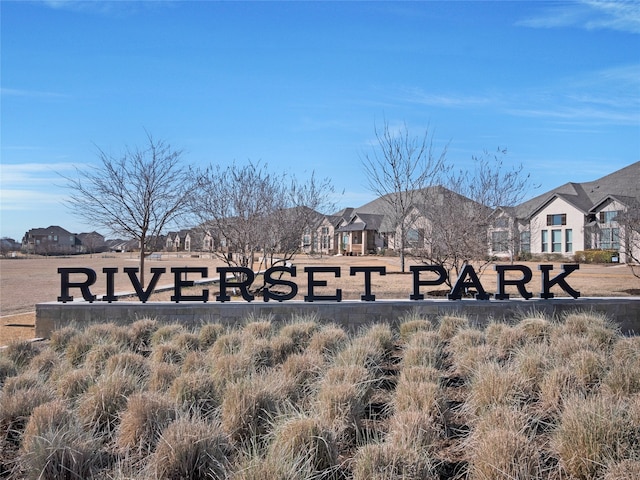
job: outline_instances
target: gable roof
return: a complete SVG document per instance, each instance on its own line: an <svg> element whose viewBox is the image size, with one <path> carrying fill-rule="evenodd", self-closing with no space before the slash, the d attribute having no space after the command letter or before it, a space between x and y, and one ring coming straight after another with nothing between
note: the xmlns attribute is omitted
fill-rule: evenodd
<svg viewBox="0 0 640 480"><path fill-rule="evenodd" d="M516 217L522 219L528 219L547 204L556 198L560 198L566 201L584 213L587 213L609 196L614 196L619 199L626 198L627 200L640 199L640 162L636 162L628 166L593 181L580 183L570 182L544 193L515 207Z"/></svg>

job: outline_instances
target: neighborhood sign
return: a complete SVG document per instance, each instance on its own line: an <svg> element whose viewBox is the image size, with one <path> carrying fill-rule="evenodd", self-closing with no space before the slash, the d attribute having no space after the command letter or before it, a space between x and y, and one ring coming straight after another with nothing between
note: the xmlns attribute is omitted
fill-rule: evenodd
<svg viewBox="0 0 640 480"><path fill-rule="evenodd" d="M283 265L269 268L264 273L263 301L267 302L271 300L281 302L291 300L299 293L298 284L293 280L298 272L295 266ZM219 275L219 294L214 297L216 302L227 302L231 300L230 291L239 291L244 301L251 302L255 297L249 290L257 275L251 269L242 267L217 267L216 271ZM70 293L70 289L79 289L84 301L93 302L98 298L90 291L97 279L97 272L91 268L76 267L72 268L57 268L61 278L61 294L57 300L63 303L73 301L74 297ZM510 295L504 291L507 286L515 286L520 296L525 299L533 298L533 294L527 290L527 285L533 278L533 271L525 265L496 265L497 291L494 295L495 300L508 300ZM321 279L319 275L332 276L338 279L341 275L341 268L337 266L308 266L303 269L307 277L307 293L304 297L305 302L325 301L342 302L342 290L338 288L330 295L317 293L317 288L328 286L326 277ZM186 301L209 302L209 290L204 288L199 295L184 294L182 289L195 286L194 280L187 280L187 275L196 274L208 279L208 267L174 267L170 269L174 279L172 301L177 303ZM409 296L409 300L418 301L425 299L420 287L443 285L448 279L448 272L440 265L418 265L409 267L412 274L412 292ZM551 278L552 265L540 264L538 268L541 282L540 298L549 299L555 297L550 288L557 286L575 299L581 295L567 283L567 277L574 271L579 269L579 264L566 264L561 266L561 272ZM491 295L486 292L474 268L465 264L447 298L451 300L460 300L466 292L474 291L475 300L489 300ZM152 278L145 290L139 282L137 267L126 267L122 270L127 274L138 299L145 304L158 284L162 275L166 273L166 268L151 268ZM371 283L372 275L386 275L386 268L382 266L350 266L349 276L363 275L363 293L360 300L367 302L375 301ZM118 300L115 291L115 278L118 268L102 268L106 284L106 293L100 300L111 303ZM519 278L512 278L514 272ZM289 291L282 294L282 288Z"/></svg>

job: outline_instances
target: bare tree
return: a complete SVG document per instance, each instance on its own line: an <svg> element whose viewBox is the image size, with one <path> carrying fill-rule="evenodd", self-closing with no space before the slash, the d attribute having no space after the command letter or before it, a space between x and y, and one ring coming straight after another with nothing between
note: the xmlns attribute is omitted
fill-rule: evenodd
<svg viewBox="0 0 640 480"><path fill-rule="evenodd" d="M640 278L640 195L636 195L636 198L629 202L626 209L619 214L616 219L621 228L620 243L620 251L625 254L627 263L631 270L633 275Z"/></svg>
<svg viewBox="0 0 640 480"><path fill-rule="evenodd" d="M407 230L415 219L411 215L416 211L415 206L421 202L421 197L427 187L438 184L445 167L446 146L438 155L434 155L433 136L427 129L422 136L412 136L406 124L397 131L393 131L385 119L382 129L375 126L376 144L370 153L365 153L361 159L367 179L370 191L382 199L385 205L384 213L389 222L391 231L396 232L394 239L395 250L399 252L401 267L401 271L405 272L405 256L407 244Z"/></svg>
<svg viewBox="0 0 640 480"><path fill-rule="evenodd" d="M333 189L329 180L318 180L313 173L305 183L283 173L272 172L266 164L249 162L245 165L232 164L224 168L214 165L196 174L197 194L192 197L192 209L201 221L201 227L217 237L220 247L216 253L229 267L245 267L253 270L257 259L259 269L266 268L289 261L300 249L303 230L318 221L319 215L316 209L329 207L328 198Z"/></svg>
<svg viewBox="0 0 640 480"><path fill-rule="evenodd" d="M521 202L530 188L529 175L524 173L522 166L506 167L503 160L507 150L500 149L492 155L485 151L481 157L473 157L474 168L469 170L459 170L449 174L446 180L447 188L430 188L424 198L424 214L428 221L428 232L425 236L425 248L415 254L424 262L443 266L452 278L451 272L458 276L465 265L472 262L480 262L480 270L490 263L488 233L496 207L512 206Z"/></svg>
<svg viewBox="0 0 640 480"><path fill-rule="evenodd" d="M188 198L191 192L188 172L181 162L181 151L172 149L170 145L147 134L147 145L143 148L127 149L121 157L116 158L99 149L98 155L100 162L98 166L84 170L77 169L77 178L66 177L71 196L67 203L70 209L89 224L138 241L140 250L140 282L144 287L144 258L158 248L158 241L164 229L178 220L180 216L187 212Z"/></svg>

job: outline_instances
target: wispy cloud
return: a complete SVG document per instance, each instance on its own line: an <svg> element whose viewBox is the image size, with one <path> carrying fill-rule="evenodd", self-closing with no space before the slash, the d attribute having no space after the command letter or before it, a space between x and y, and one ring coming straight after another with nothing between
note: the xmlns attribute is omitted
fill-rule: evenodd
<svg viewBox="0 0 640 480"><path fill-rule="evenodd" d="M593 72L578 77L564 78L556 85L547 86L544 91L531 92L512 104L507 110L510 114L533 117L544 117L582 125L591 124L639 125L640 121L640 87L637 80L640 76L640 64L617 67Z"/></svg>
<svg viewBox="0 0 640 480"><path fill-rule="evenodd" d="M448 94L440 94L428 93L416 88L410 88L400 92L401 100L412 103L435 107L454 108L465 108L483 106L493 103L494 99L487 96L475 96Z"/></svg>
<svg viewBox="0 0 640 480"><path fill-rule="evenodd" d="M50 8L75 12L82 13L102 15L130 15L142 11L172 5L177 2L173 0L135 1L106 1L84 0L44 0L42 3Z"/></svg>
<svg viewBox="0 0 640 480"><path fill-rule="evenodd" d="M516 23L517 25L535 28L546 28L577 27L589 30L606 29L635 33L640 33L640 2L633 0L581 0L573 3L558 2L544 3L545 7L538 15L524 19Z"/></svg>
<svg viewBox="0 0 640 480"><path fill-rule="evenodd" d="M9 88L2 87L0 90L0 94L5 97L15 97L30 98L53 99L58 99L69 98L69 95L56 92L41 91Z"/></svg>
<svg viewBox="0 0 640 480"><path fill-rule="evenodd" d="M69 196L61 193L41 191L33 189L3 189L0 192L0 211L32 211L41 209L43 205L62 204Z"/></svg>
<svg viewBox="0 0 640 480"><path fill-rule="evenodd" d="M62 162L58 163L44 163L0 164L0 181L4 189L7 188L14 188L17 186L41 184L45 183L50 185L54 182L63 182L63 178L59 175L74 171L76 167L73 163Z"/></svg>

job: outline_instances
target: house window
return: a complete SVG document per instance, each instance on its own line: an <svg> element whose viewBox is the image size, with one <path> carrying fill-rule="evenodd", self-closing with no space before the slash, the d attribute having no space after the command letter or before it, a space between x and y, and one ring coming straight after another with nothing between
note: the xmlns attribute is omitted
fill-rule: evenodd
<svg viewBox="0 0 640 480"><path fill-rule="evenodd" d="M362 244L362 232L358 231L354 231L353 234L353 238L352 243L358 245Z"/></svg>
<svg viewBox="0 0 640 480"><path fill-rule="evenodd" d="M508 217L501 217L497 218L494 224L495 228L507 228L509 225L509 221Z"/></svg>
<svg viewBox="0 0 640 480"><path fill-rule="evenodd" d="M618 250L620 246L619 243L619 228L602 228L600 235L600 248L607 249Z"/></svg>
<svg viewBox="0 0 640 480"><path fill-rule="evenodd" d="M541 251L543 252L547 252L548 250L548 230L542 230L541 233Z"/></svg>
<svg viewBox="0 0 640 480"><path fill-rule="evenodd" d="M610 223L614 221L619 214L619 211L615 210L617 211L604 211L600 212L599 217L600 223Z"/></svg>
<svg viewBox="0 0 640 480"><path fill-rule="evenodd" d="M520 233L520 249L522 253L528 253L531 251L530 246L530 232L528 231L524 231Z"/></svg>
<svg viewBox="0 0 640 480"><path fill-rule="evenodd" d="M547 225L550 226L555 226L566 225L566 214L549 214L551 215L547 215Z"/></svg>
<svg viewBox="0 0 640 480"><path fill-rule="evenodd" d="M561 252L562 250L562 230L558 230L554 229L553 231L552 229L552 252Z"/></svg>
<svg viewBox="0 0 640 480"><path fill-rule="evenodd" d="M565 252L572 252L573 250L572 233L572 229L566 229L565 232Z"/></svg>
<svg viewBox="0 0 640 480"><path fill-rule="evenodd" d="M311 246L311 238L309 234L305 234L303 237L303 245L304 247L308 247Z"/></svg>
<svg viewBox="0 0 640 480"><path fill-rule="evenodd" d="M508 231L492 231L492 252L504 252L508 251Z"/></svg>

